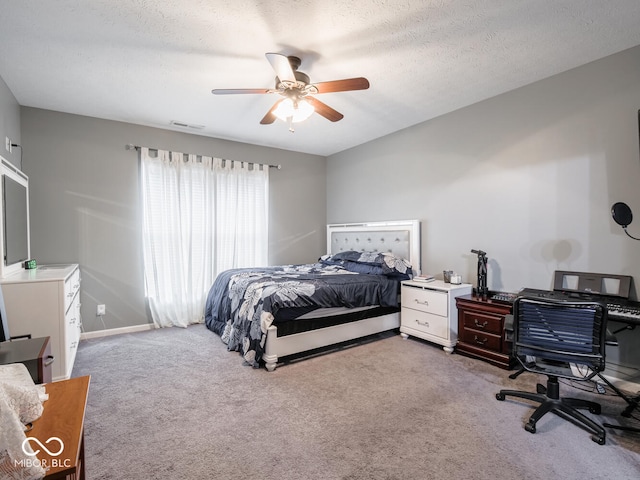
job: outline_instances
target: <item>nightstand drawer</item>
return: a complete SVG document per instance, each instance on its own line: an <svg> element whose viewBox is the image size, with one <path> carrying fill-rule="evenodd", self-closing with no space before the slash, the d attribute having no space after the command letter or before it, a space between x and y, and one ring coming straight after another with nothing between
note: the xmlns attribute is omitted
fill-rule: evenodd
<svg viewBox="0 0 640 480"><path fill-rule="evenodd" d="M475 330L465 329L461 332L459 332L459 340L466 343L477 347L499 352L501 348L501 344L502 340L501 336Z"/></svg>
<svg viewBox="0 0 640 480"><path fill-rule="evenodd" d="M64 285L64 290L65 312L69 309L76 295L80 288L80 271L76 268L74 272L65 280Z"/></svg>
<svg viewBox="0 0 640 480"><path fill-rule="evenodd" d="M486 314L479 312L462 310L458 312L465 329L473 329L479 331L492 333L501 336L503 327L503 317Z"/></svg>
<svg viewBox="0 0 640 480"><path fill-rule="evenodd" d="M442 316L447 318L448 314L448 296L447 292L426 289L402 285L402 307Z"/></svg>
<svg viewBox="0 0 640 480"><path fill-rule="evenodd" d="M423 333L436 336L445 339L449 338L449 323L448 318L420 311L410 308L403 307L401 310L401 326L413 330Z"/></svg>

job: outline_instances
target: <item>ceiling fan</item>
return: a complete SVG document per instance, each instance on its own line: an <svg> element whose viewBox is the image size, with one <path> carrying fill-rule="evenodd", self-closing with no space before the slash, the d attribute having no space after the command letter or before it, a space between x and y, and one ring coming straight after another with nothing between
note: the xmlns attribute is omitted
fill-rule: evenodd
<svg viewBox="0 0 640 480"><path fill-rule="evenodd" d="M356 90L363 90L370 87L367 78L361 77L323 82L312 84L308 75L297 70L301 63L300 58L276 53L265 53L266 57L276 73L275 89L213 89L212 93L218 95L241 94L258 94L277 93L284 98L275 103L259 123L264 125L273 123L278 118L288 122L290 131L294 132L292 124L305 120L315 111L320 115L333 122L337 122L343 118L342 114L311 95Z"/></svg>

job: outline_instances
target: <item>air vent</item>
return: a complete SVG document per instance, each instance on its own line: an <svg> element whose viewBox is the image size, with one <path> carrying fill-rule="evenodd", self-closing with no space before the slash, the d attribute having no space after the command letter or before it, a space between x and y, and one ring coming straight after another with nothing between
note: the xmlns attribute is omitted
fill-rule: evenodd
<svg viewBox="0 0 640 480"><path fill-rule="evenodd" d="M191 129L200 130L204 129L206 127L203 125L199 125L189 124L184 122L178 121L171 121L170 124L178 127Z"/></svg>

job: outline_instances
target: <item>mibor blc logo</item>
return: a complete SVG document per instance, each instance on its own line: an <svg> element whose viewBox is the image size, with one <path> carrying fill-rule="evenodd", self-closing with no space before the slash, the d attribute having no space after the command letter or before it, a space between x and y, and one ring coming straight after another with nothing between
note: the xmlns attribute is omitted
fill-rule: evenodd
<svg viewBox="0 0 640 480"><path fill-rule="evenodd" d="M56 453L51 451L43 444L37 438L31 437L27 437L22 443L22 449L25 454L29 456L34 456L38 454L41 450L36 450L32 453L26 449L26 445L33 441L43 449L49 455L53 457L57 457L63 452L64 448L64 444L60 438L56 437L51 437L44 443L48 444L55 440L59 445L59 449Z"/></svg>
<svg viewBox="0 0 640 480"><path fill-rule="evenodd" d="M52 467L70 467L72 462L68 459L61 459L57 458L64 452L64 443L59 437L51 437L43 443L38 439L34 437L26 437L22 444L22 450L27 456L32 457L24 460L16 461L16 466L25 467L40 466L46 469ZM45 459L40 460L35 456L42 450L53 458L49 460ZM26 446L30 446L33 448L32 444L35 444L38 448L32 451Z"/></svg>

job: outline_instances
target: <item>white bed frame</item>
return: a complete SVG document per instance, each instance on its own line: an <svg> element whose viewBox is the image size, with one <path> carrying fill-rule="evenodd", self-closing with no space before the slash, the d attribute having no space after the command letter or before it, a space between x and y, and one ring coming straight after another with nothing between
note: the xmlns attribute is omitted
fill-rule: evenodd
<svg viewBox="0 0 640 480"><path fill-rule="evenodd" d="M327 225L327 249L330 254L351 250L359 251L390 252L409 260L416 275L420 273L420 222L416 220ZM278 358L319 348L390 330L400 326L400 313L393 313L320 329L279 337L277 333L277 327L273 325L268 329L265 350L263 356L268 371L274 371L277 365Z"/></svg>

